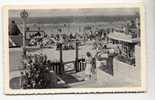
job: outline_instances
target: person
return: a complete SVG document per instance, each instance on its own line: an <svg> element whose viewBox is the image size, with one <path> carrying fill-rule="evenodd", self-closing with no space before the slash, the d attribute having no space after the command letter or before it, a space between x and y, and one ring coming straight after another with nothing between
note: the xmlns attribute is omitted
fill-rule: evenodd
<svg viewBox="0 0 155 100"><path fill-rule="evenodd" d="M20 84L21 88L24 88L25 80L24 74L25 73L21 72Z"/></svg>
<svg viewBox="0 0 155 100"><path fill-rule="evenodd" d="M96 60L95 55L92 59L92 66L91 70L92 74L92 78L93 80L97 80L96 65Z"/></svg>
<svg viewBox="0 0 155 100"><path fill-rule="evenodd" d="M90 52L87 52L86 55L86 62L85 75L85 80L90 80L92 76L92 60L93 60Z"/></svg>

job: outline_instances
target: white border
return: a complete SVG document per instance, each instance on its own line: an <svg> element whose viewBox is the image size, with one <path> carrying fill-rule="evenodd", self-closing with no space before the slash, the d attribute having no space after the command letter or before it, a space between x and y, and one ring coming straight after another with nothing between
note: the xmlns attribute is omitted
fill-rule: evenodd
<svg viewBox="0 0 155 100"><path fill-rule="evenodd" d="M96 4L92 3L94 4L57 4L51 5L53 4L47 5L14 5L4 6L3 9L3 21L4 43L4 66L4 76L5 74L4 81L4 90L5 94L38 94L61 93L98 93L117 92L142 92L146 91L146 52L146 39L145 26L144 7L142 3L130 4ZM9 60L8 34L8 10L11 9L68 9L87 8L134 8L132 7L140 8L140 12L141 30L141 86L139 87L121 87L113 88L115 87L109 88L76 88L58 89L25 89L27 90L21 89L10 89L9 86L9 62L8 64Z"/></svg>

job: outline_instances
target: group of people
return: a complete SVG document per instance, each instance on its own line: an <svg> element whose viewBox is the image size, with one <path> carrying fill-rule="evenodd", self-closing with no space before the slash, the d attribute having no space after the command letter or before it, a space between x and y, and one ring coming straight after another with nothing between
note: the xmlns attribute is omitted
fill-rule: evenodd
<svg viewBox="0 0 155 100"><path fill-rule="evenodd" d="M96 61L95 57L92 56L90 52L87 52L86 54L86 58L85 59L86 65L84 73L85 73L84 80L87 80L85 81L90 80L96 80L97 79L96 72Z"/></svg>
<svg viewBox="0 0 155 100"><path fill-rule="evenodd" d="M97 78L98 69L102 66L103 67L112 66L112 61L113 57L117 55L117 54L114 49L110 48L107 48L107 45L104 45L100 51L99 48L96 52L96 53L93 57L92 55L89 51L88 53L87 51L85 61L86 62L85 75L85 80L90 80L95 76Z"/></svg>
<svg viewBox="0 0 155 100"><path fill-rule="evenodd" d="M57 81L53 73L55 72L51 72L50 67L50 60L47 60L47 56L42 54L36 54L34 55L28 55L23 62L24 64L25 70L21 72L21 87L25 89L34 88L47 88L54 87L54 85L56 85L56 81ZM55 82L51 82L54 81L55 81Z"/></svg>
<svg viewBox="0 0 155 100"><path fill-rule="evenodd" d="M29 41L29 44L27 45L32 46L38 46L46 48L46 47L50 48L53 43L54 45L54 41L51 39L46 35L42 36L38 35L34 35L32 38L32 35Z"/></svg>

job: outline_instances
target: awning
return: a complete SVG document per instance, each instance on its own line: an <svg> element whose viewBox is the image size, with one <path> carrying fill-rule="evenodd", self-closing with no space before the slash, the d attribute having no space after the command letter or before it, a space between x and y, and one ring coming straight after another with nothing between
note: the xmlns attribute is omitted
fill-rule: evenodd
<svg viewBox="0 0 155 100"><path fill-rule="evenodd" d="M132 38L132 36L130 35L124 34L126 33L113 32L115 33L111 33L107 36L111 39L118 40L118 41L122 41L130 43L137 43L139 40L139 38Z"/></svg>

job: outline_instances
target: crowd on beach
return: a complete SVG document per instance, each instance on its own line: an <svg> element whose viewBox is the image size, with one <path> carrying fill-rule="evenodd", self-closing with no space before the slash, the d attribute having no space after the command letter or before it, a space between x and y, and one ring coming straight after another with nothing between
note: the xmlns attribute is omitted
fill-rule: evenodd
<svg viewBox="0 0 155 100"><path fill-rule="evenodd" d="M60 43L60 42L64 44L64 50L71 49L75 49L75 47L73 43L76 41L79 41L81 46L82 45L86 42L89 41L98 41L105 40L107 36L107 34L108 34L113 30L109 29L102 29L100 30L93 31L91 30L81 33L75 32L77 33L71 33L71 32L67 34L63 34L63 30L61 33L62 34L47 34L49 35L45 34L41 34L43 33L41 31L37 31L39 32L32 34L34 35L30 35L29 42L28 46L39 46L45 48L47 48L45 47L49 48L53 46L58 44L56 43Z"/></svg>

